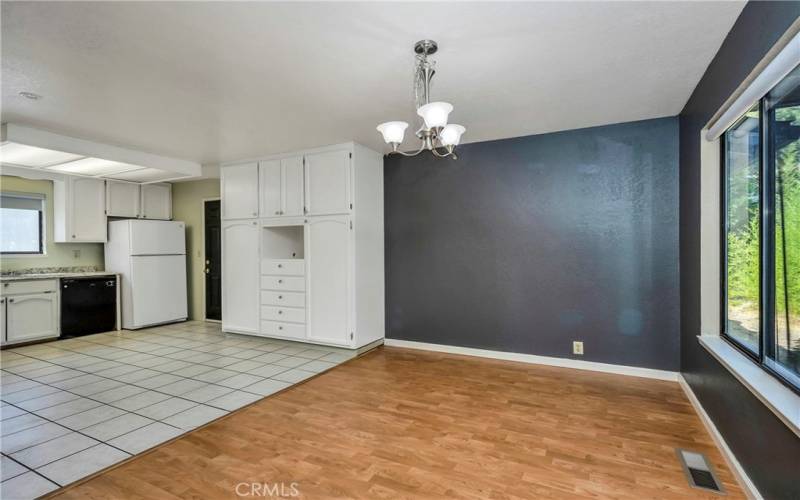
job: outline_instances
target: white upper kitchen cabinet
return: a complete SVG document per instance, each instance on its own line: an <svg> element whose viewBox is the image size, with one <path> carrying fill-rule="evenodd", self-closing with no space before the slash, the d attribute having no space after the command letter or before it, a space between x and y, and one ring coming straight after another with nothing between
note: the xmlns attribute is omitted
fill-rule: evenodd
<svg viewBox="0 0 800 500"><path fill-rule="evenodd" d="M105 182L101 179L81 177L68 177L64 180L54 181L54 242L105 242L107 238L106 211L106 191Z"/></svg>
<svg viewBox="0 0 800 500"><path fill-rule="evenodd" d="M221 183L222 217L225 220L255 218L259 216L259 181L258 162L224 167L221 171Z"/></svg>
<svg viewBox="0 0 800 500"><path fill-rule="evenodd" d="M222 223L222 275L223 279L222 298L222 330L229 331L259 333L260 246L259 241L259 226L257 221L230 221Z"/></svg>
<svg viewBox="0 0 800 500"><path fill-rule="evenodd" d="M140 189L140 185L136 183L122 181L106 180L106 211L108 216L117 217L136 218L140 216L140 204L141 200Z"/></svg>
<svg viewBox="0 0 800 500"><path fill-rule="evenodd" d="M172 217L172 201L171 196L172 186L168 183L155 183L151 184L141 184L141 217L148 219L170 220Z"/></svg>
<svg viewBox="0 0 800 500"><path fill-rule="evenodd" d="M349 213L351 209L351 152L346 150L309 154L305 156L305 204L308 215L328 215Z"/></svg>
<svg viewBox="0 0 800 500"><path fill-rule="evenodd" d="M278 160L263 161L259 163L260 217L291 216L298 216L303 215L305 209L304 204L304 161L302 155Z"/></svg>

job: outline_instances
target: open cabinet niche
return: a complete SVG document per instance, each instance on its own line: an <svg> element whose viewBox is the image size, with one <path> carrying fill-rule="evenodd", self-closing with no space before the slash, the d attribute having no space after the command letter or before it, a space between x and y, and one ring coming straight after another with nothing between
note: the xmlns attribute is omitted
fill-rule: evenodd
<svg viewBox="0 0 800 500"><path fill-rule="evenodd" d="M293 225L291 226L267 226L262 228L262 259L268 260L277 259L304 259L304 225Z"/></svg>

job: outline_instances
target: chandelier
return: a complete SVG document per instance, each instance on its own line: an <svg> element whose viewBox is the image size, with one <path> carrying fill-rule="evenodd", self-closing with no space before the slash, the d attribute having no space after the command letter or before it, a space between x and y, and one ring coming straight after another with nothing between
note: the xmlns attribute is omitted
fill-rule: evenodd
<svg viewBox="0 0 800 500"><path fill-rule="evenodd" d="M409 154L398 149L403 140L405 132L409 124L402 121L390 121L378 125L377 129L383 136L384 141L392 147L390 154L398 154L406 156L415 156L426 150L438 157L450 157L457 159L454 149L459 143L461 136L465 131L465 127L460 125L447 123L449 113L453 110L453 106L446 102L430 102L431 81L435 73L435 61L429 61L428 56L436 53L438 46L436 42L431 40L420 40L413 46L416 54L416 62L414 74L414 89L417 114L421 117L423 122L416 134L421 141L420 149L415 152ZM443 148L443 152L438 149Z"/></svg>

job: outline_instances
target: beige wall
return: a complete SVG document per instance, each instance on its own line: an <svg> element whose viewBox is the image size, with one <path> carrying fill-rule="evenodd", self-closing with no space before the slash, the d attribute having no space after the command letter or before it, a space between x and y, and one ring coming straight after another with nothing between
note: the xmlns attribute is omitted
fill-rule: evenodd
<svg viewBox="0 0 800 500"><path fill-rule="evenodd" d="M220 198L219 179L207 179L204 180L174 183L172 191L173 213L174 220L184 221L186 225L187 243L187 263L189 315L191 319L203 320L204 280L203 276L204 268L203 255L204 251L203 230L203 199Z"/></svg>
<svg viewBox="0 0 800 500"><path fill-rule="evenodd" d="M0 270L9 271L30 268L74 266L96 266L103 270L104 263L103 244L99 243L85 243L81 244L69 243L56 243L52 242L53 234L53 182L48 180L31 180L18 177L3 175L0 179L0 190L27 193L45 194L45 230L46 252L44 256L36 256L16 257L4 256L0 257Z"/></svg>

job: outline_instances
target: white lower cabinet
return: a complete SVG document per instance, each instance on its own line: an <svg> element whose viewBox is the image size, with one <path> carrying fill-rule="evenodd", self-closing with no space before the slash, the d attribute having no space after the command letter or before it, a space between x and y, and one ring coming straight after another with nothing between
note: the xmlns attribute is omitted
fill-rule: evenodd
<svg viewBox="0 0 800 500"><path fill-rule="evenodd" d="M256 220L223 221L222 230L222 271L223 279L222 302L222 325L224 330L241 333L259 333L260 324L259 313L259 252L259 226Z"/></svg>
<svg viewBox="0 0 800 500"><path fill-rule="evenodd" d="M351 304L351 271L350 267L351 243L350 217L345 216L337 217L319 217L310 219L306 227L306 253L308 264L307 282L308 286L308 320L307 335L309 339L331 344L348 345L352 339L349 320Z"/></svg>
<svg viewBox="0 0 800 500"><path fill-rule="evenodd" d="M2 298L2 304L3 344L11 344L29 341L59 337L59 308L57 280L37 280L28 282L16 282L4 284L4 294Z"/></svg>

